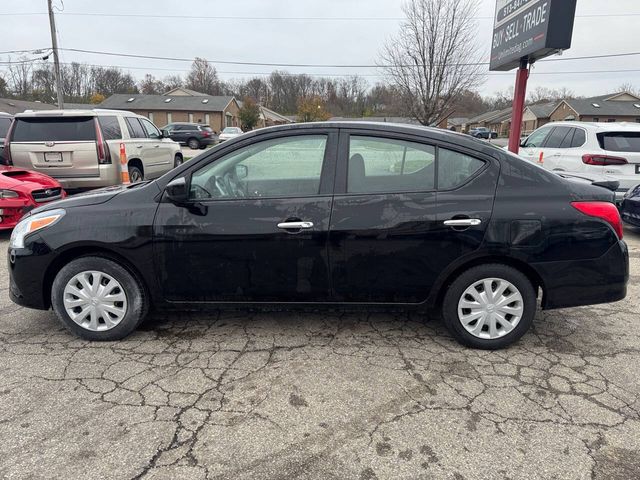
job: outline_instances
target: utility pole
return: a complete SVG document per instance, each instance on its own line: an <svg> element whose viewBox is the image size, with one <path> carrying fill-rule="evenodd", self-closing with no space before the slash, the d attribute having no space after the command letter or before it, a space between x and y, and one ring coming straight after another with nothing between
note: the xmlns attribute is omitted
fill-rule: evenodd
<svg viewBox="0 0 640 480"><path fill-rule="evenodd" d="M54 14L52 6L52 0L47 0L48 4L48 10L50 25L54 63L54 70L56 86L58 108L63 110L64 106L63 93L61 83L61 78L56 31Z"/></svg>

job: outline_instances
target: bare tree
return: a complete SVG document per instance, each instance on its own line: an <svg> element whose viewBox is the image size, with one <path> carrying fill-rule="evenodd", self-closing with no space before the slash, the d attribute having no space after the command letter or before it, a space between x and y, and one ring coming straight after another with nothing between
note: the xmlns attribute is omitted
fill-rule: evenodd
<svg viewBox="0 0 640 480"><path fill-rule="evenodd" d="M191 69L187 77L186 83L186 87L193 90L211 95L220 95L222 90L220 82L217 75L216 69L205 59L199 58L197 57L192 64Z"/></svg>
<svg viewBox="0 0 640 480"><path fill-rule="evenodd" d="M617 90L619 92L626 92L636 96L640 96L640 87L630 82L627 82L620 85Z"/></svg>
<svg viewBox="0 0 640 480"><path fill-rule="evenodd" d="M168 90L164 82L155 78L152 74L146 74L139 84L139 89L142 94L163 94Z"/></svg>
<svg viewBox="0 0 640 480"><path fill-rule="evenodd" d="M9 82L9 87L13 94L20 98L29 99L31 98L32 90L31 75L32 77L33 64L24 58L20 58L16 63L10 65L7 71Z"/></svg>
<svg viewBox="0 0 640 480"><path fill-rule="evenodd" d="M169 75L169 76L164 77L163 82L168 92L169 91L184 86L184 82L183 78L179 75ZM165 93L167 92L163 92L161 93Z"/></svg>
<svg viewBox="0 0 640 480"><path fill-rule="evenodd" d="M552 89L539 86L531 91L528 96L528 102L533 103L553 102L565 99L570 99L575 98L574 92L565 87L558 89Z"/></svg>
<svg viewBox="0 0 640 480"><path fill-rule="evenodd" d="M407 112L423 125L432 125L441 119L461 92L472 89L480 84L483 79L480 65L482 53L477 40L477 27L473 17L478 13L478 0L409 0L402 6L406 17L401 26L399 34L386 44L381 55L381 64L392 83L400 92Z"/></svg>

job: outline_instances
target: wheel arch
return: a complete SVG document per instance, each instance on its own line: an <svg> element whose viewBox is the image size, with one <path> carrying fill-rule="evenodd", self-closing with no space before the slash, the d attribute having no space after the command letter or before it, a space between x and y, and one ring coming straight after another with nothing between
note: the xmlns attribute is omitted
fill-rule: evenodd
<svg viewBox="0 0 640 480"><path fill-rule="evenodd" d="M56 276L64 266L68 264L72 261L84 257L100 257L108 259L120 265L138 281L146 296L151 300L153 300L149 286L141 272L135 267L134 263L130 261L124 256L105 247L94 245L73 247L64 251L54 259L45 271L43 283L43 299L45 307L51 308L51 293L54 280Z"/></svg>
<svg viewBox="0 0 640 480"><path fill-rule="evenodd" d="M143 162L138 158L133 158L128 161L128 166L129 168L133 166L139 168L142 173L143 177L143 179L145 174Z"/></svg>
<svg viewBox="0 0 640 480"><path fill-rule="evenodd" d="M544 296L546 289L544 281L534 268L527 263L514 257L495 255L488 255L470 259L456 266L451 270L444 273L436 284L435 294L431 296L431 300L428 302L430 307L437 307L442 305L447 289L455 279L465 271L476 266L491 264L499 264L509 266L519 271L526 276L531 283L538 297L540 288Z"/></svg>

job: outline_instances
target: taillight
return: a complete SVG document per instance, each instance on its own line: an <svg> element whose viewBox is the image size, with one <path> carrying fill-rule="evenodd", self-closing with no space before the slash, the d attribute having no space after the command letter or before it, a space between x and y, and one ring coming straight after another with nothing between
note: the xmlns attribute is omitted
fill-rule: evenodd
<svg viewBox="0 0 640 480"><path fill-rule="evenodd" d="M572 202L571 205L582 213L588 216L602 219L611 225L618 236L619 240L623 238L623 224L618 209L613 203L594 201L592 202Z"/></svg>
<svg viewBox="0 0 640 480"><path fill-rule="evenodd" d="M628 163L627 159L620 157L598 154L585 154L582 158L583 163L589 165L601 166L618 165L623 165Z"/></svg>
<svg viewBox="0 0 640 480"><path fill-rule="evenodd" d="M110 164L112 163L109 149L107 144L104 140L104 138L98 121L96 117L94 120L95 124L96 134L96 140L98 160L98 164Z"/></svg>
<svg viewBox="0 0 640 480"><path fill-rule="evenodd" d="M210 137L211 133L210 135L210 132L206 131L201 132L203 133L203 137Z"/></svg>

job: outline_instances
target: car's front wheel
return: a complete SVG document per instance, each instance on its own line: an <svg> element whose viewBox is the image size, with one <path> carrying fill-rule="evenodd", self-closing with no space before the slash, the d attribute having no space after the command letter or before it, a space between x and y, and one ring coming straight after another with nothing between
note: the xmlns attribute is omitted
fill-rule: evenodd
<svg viewBox="0 0 640 480"><path fill-rule="evenodd" d="M199 140L195 138L192 138L188 140L187 144L190 149L196 150L200 148L200 144Z"/></svg>
<svg viewBox="0 0 640 480"><path fill-rule="evenodd" d="M454 280L447 290L443 304L443 317L445 324L456 340L469 347L484 349L496 349L503 348L515 342L525 334L532 324L537 307L535 290L528 278L521 272L509 266L500 264L488 264L474 267L463 273Z"/></svg>
<svg viewBox="0 0 640 480"><path fill-rule="evenodd" d="M134 331L144 318L148 310L148 299L140 282L127 270L113 260L101 257L88 256L74 260L62 268L56 276L52 285L51 300L53 308L59 320L70 330L78 336L86 340L109 341L122 339Z"/></svg>

